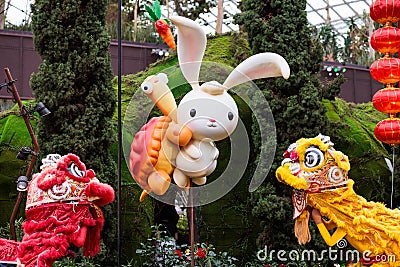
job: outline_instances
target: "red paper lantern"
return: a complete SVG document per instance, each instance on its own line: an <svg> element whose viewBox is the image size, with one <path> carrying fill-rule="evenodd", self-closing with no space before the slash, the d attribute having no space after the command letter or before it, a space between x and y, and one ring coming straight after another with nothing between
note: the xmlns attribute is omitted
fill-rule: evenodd
<svg viewBox="0 0 400 267"><path fill-rule="evenodd" d="M385 84L391 84L400 81L400 59L396 58L383 58L376 60L370 67L370 73L373 78L378 81Z"/></svg>
<svg viewBox="0 0 400 267"><path fill-rule="evenodd" d="M382 89L375 93L374 97L372 99L372 103L376 109L380 111L381 112L388 114L394 114L400 112L400 92L399 88L395 88L391 87L392 88L388 88Z"/></svg>
<svg viewBox="0 0 400 267"><path fill-rule="evenodd" d="M400 144L400 119L398 118L389 118L379 122L376 126L374 130L374 133L377 139L384 143L389 144L394 146Z"/></svg>
<svg viewBox="0 0 400 267"><path fill-rule="evenodd" d="M370 43L373 49L379 52L384 54L389 53L393 54L399 52L400 50L400 29L393 27L385 27L377 30L373 32L371 36Z"/></svg>
<svg viewBox="0 0 400 267"><path fill-rule="evenodd" d="M400 21L400 1L398 0L376 0L371 4L370 9L370 15L373 20L381 24L385 24L387 22L393 23L399 21Z"/></svg>
<svg viewBox="0 0 400 267"><path fill-rule="evenodd" d="M375 93L375 94L372 100L374 107L379 111L388 114L392 114L399 113L400 111L400 89L396 88L391 87L393 88L388 88L382 89Z"/></svg>

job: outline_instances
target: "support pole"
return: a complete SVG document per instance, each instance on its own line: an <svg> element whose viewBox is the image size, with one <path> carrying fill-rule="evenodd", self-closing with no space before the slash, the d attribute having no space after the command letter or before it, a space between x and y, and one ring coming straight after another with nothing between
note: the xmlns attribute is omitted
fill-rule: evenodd
<svg viewBox="0 0 400 267"><path fill-rule="evenodd" d="M195 265L194 253L195 235L195 214L194 207L192 206L188 209L190 209L190 234L191 258L191 267L194 267ZM192 201L193 199L193 197L191 193L189 195L191 199Z"/></svg>
<svg viewBox="0 0 400 267"><path fill-rule="evenodd" d="M196 213L195 209L196 197L194 191L193 191L195 184L191 182L190 189L189 188L188 205L189 217L190 239L190 243L191 263L191 267L195 267L195 256L194 249L195 251L196 227Z"/></svg>
<svg viewBox="0 0 400 267"><path fill-rule="evenodd" d="M118 131L118 158L117 167L118 171L117 178L118 176L117 195L117 259L117 263L118 267L122 266L121 265L121 194L122 176L121 165L122 157L121 159L122 151L122 119L121 110L122 110L121 106L122 86L121 80L122 74L122 47L121 49L122 43L121 41L122 37L122 0L118 0L118 106L117 110L118 116L118 127L117 125Z"/></svg>
<svg viewBox="0 0 400 267"><path fill-rule="evenodd" d="M23 118L33 143L34 149L33 151L34 153L31 158L31 160L25 175L28 179L31 175L37 156L39 153L39 146L29 119L29 115L22 103L15 85L15 81L12 76L8 68L5 68L5 73L9 81L8 84L10 86L13 97L15 101L18 105L21 114ZM17 240L15 228L15 222L22 200L24 193L19 191L16 203L13 210L10 220L10 229L11 235L13 240Z"/></svg>

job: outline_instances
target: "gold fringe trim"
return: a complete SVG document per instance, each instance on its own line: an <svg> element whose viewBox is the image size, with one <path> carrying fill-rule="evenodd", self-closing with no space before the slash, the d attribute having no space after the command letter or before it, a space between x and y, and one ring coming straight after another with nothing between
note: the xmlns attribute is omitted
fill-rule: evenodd
<svg viewBox="0 0 400 267"><path fill-rule="evenodd" d="M310 214L308 210L304 210L298 218L296 218L294 227L295 235L297 238L300 245L303 245L311 241L311 237L308 224L309 222Z"/></svg>
<svg viewBox="0 0 400 267"><path fill-rule="evenodd" d="M334 159L340 169L347 171L351 170L350 169L350 165L348 157L346 155L339 151L334 151Z"/></svg>
<svg viewBox="0 0 400 267"><path fill-rule="evenodd" d="M397 208L393 210L386 207L383 203L369 202L362 197L356 194L353 189L354 181L349 178L348 187L314 194L308 194L308 205L318 209L322 215L327 217L335 223L339 227L346 229L346 239L357 249L361 252L367 250L371 251L373 255L395 255L397 260L400 261L400 212Z"/></svg>

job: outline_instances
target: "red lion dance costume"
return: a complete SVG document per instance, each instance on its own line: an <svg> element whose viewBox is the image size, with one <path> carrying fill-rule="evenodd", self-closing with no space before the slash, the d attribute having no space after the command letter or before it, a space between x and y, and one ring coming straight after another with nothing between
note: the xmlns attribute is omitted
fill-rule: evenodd
<svg viewBox="0 0 400 267"><path fill-rule="evenodd" d="M63 156L52 154L42 160L41 172L34 175L28 186L28 193L26 207L26 220L23 224L24 235L21 243L10 240L0 239L0 260L14 262L18 260L26 267L43 267L51 266L55 260L64 256L71 244L83 248L84 256L95 256L100 250L100 232L103 226L104 220L103 214L99 206L103 206L113 201L114 197L114 191L111 186L99 182L96 178L93 170L87 168L74 153Z"/></svg>

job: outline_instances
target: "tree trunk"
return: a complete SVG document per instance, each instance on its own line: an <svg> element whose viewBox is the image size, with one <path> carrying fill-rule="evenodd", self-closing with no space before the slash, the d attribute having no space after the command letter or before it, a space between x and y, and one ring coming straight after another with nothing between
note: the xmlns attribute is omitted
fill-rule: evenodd
<svg viewBox="0 0 400 267"><path fill-rule="evenodd" d="M216 32L217 34L221 34L222 32L222 27L224 14L224 10L223 6L224 0L218 0L218 11L216 27Z"/></svg>
<svg viewBox="0 0 400 267"><path fill-rule="evenodd" d="M0 1L0 29L4 29L5 23L5 0L4 1Z"/></svg>
<svg viewBox="0 0 400 267"><path fill-rule="evenodd" d="M138 7L138 0L135 1L134 12L134 24L133 41L136 42L137 38L137 23Z"/></svg>
<svg viewBox="0 0 400 267"><path fill-rule="evenodd" d="M169 0L166 0L167 15L167 18L171 17L170 16L169 4Z"/></svg>
<svg viewBox="0 0 400 267"><path fill-rule="evenodd" d="M327 15L325 23L328 25L330 25L331 21L330 11L330 7L329 0L326 1L327 4L326 9L325 7Z"/></svg>

